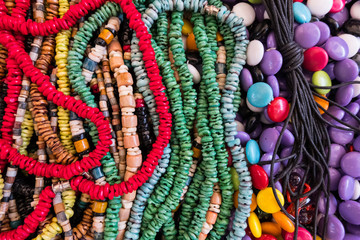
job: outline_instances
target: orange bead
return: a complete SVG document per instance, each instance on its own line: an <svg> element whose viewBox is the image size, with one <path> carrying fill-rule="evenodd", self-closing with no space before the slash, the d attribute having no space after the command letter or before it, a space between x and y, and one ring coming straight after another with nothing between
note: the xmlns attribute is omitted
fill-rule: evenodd
<svg viewBox="0 0 360 240"><path fill-rule="evenodd" d="M218 41L219 42L224 40L223 36L218 32L216 34L216 41Z"/></svg>
<svg viewBox="0 0 360 240"><path fill-rule="evenodd" d="M279 225L281 228L287 232L291 233L295 231L295 227L293 223L283 212L279 211L280 212L273 213L272 215L275 220Z"/></svg>
<svg viewBox="0 0 360 240"><path fill-rule="evenodd" d="M261 225L263 233L270 234L274 236L278 236L281 235L281 231L282 231L280 226L279 225L279 224L272 222L265 222L261 223Z"/></svg>
<svg viewBox="0 0 360 240"><path fill-rule="evenodd" d="M107 202L94 201L93 206L92 208L93 212L98 213L105 213L107 206Z"/></svg>
<svg viewBox="0 0 360 240"><path fill-rule="evenodd" d="M99 35L99 38L103 39L107 44L110 44L114 37L114 36L108 29L104 29Z"/></svg>
<svg viewBox="0 0 360 240"><path fill-rule="evenodd" d="M329 108L329 102L326 100L314 95L315 96L313 96L316 103L320 105L320 106L326 110ZM325 112L319 107L320 114L322 114ZM324 95L320 95L325 98L327 97Z"/></svg>
<svg viewBox="0 0 360 240"><path fill-rule="evenodd" d="M210 211L208 211L206 215L206 221L209 225L210 224L214 225L216 221L217 217L218 214L214 212Z"/></svg>
<svg viewBox="0 0 360 240"><path fill-rule="evenodd" d="M253 192L251 200L250 211L253 212L257 207L257 201L256 196Z"/></svg>
<svg viewBox="0 0 360 240"><path fill-rule="evenodd" d="M234 195L233 193L234 207L237 208L238 208L238 197L239 191L235 191Z"/></svg>
<svg viewBox="0 0 360 240"><path fill-rule="evenodd" d="M89 144L87 139L85 138L86 139L82 139L78 141L74 142L74 144L76 151L80 153L85 151L85 150L89 149Z"/></svg>
<svg viewBox="0 0 360 240"><path fill-rule="evenodd" d="M188 37L187 38L187 42L186 40L187 46L187 50L192 51L198 51L197 45L196 44L195 37L194 33L190 33Z"/></svg>
<svg viewBox="0 0 360 240"><path fill-rule="evenodd" d="M200 233L198 239L199 240L205 240L207 237L207 235L201 232Z"/></svg>
<svg viewBox="0 0 360 240"><path fill-rule="evenodd" d="M214 192L211 198L211 203L214 204L221 205L222 197L221 199L221 194L217 192Z"/></svg>

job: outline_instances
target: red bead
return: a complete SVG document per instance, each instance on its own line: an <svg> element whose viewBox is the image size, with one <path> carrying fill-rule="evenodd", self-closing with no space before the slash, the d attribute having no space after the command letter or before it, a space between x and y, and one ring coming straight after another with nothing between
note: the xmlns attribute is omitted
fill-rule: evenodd
<svg viewBox="0 0 360 240"><path fill-rule="evenodd" d="M345 7L346 1L344 0L333 0L333 5L330 11L330 13L335 13L339 12Z"/></svg>
<svg viewBox="0 0 360 240"><path fill-rule="evenodd" d="M322 70L327 64L328 62L328 55L326 51L322 48L318 47L314 47L307 49L304 53L304 59L303 66L305 69L313 72Z"/></svg>
<svg viewBox="0 0 360 240"><path fill-rule="evenodd" d="M270 119L275 122L280 122L284 121L287 117L289 113L290 109L288 102L285 98L281 97L277 97L272 101L271 101L267 108L267 112Z"/></svg>
<svg viewBox="0 0 360 240"><path fill-rule="evenodd" d="M266 172L265 171L261 166L257 165L251 165L249 168L250 176L251 174L252 183L255 188L259 190L265 189L268 185L269 183L269 179Z"/></svg>
<svg viewBox="0 0 360 240"><path fill-rule="evenodd" d="M277 238L269 234L261 234L263 235L259 238L256 239L260 240L277 240Z"/></svg>

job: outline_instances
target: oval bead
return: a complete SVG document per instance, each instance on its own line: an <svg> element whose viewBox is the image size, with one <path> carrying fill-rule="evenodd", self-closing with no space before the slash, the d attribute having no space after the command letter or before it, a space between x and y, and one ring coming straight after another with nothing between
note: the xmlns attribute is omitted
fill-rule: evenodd
<svg viewBox="0 0 360 240"><path fill-rule="evenodd" d="M285 120L288 116L290 109L288 101L285 98L281 97L277 97L272 101L271 101L267 108L267 112L270 119L271 120L275 122L281 122Z"/></svg>
<svg viewBox="0 0 360 240"><path fill-rule="evenodd" d="M237 173L235 168L233 167L231 167L230 170L231 177L233 185L233 187L235 191L239 189L240 181L239 182L239 177Z"/></svg>
<svg viewBox="0 0 360 240"><path fill-rule="evenodd" d="M330 87L332 86L332 82L328 74L324 71L316 71L312 76L312 84L313 84L320 87ZM330 89L327 89L315 88L315 91L319 93L324 95L330 92Z"/></svg>
<svg viewBox="0 0 360 240"><path fill-rule="evenodd" d="M354 187L354 193L351 199L354 200L358 200L358 199L360 196L360 182L357 180L355 180Z"/></svg>
<svg viewBox="0 0 360 240"><path fill-rule="evenodd" d="M349 223L356 225L360 225L360 203L352 200L348 200L341 203L340 202L339 208L339 212L342 218L348 222Z"/></svg>
<svg viewBox="0 0 360 240"><path fill-rule="evenodd" d="M257 164L259 162L260 158L260 149L258 143L254 140L249 140L246 145L246 156L249 163L253 164Z"/></svg>
<svg viewBox="0 0 360 240"><path fill-rule="evenodd" d="M192 65L188 63L187 65L189 70L193 77L193 81L195 85L196 84L200 83L201 78L200 74L196 68Z"/></svg>
<svg viewBox="0 0 360 240"><path fill-rule="evenodd" d="M350 14L353 19L355 19L360 20L360 2L358 1L357 1L351 6L350 10Z"/></svg>
<svg viewBox="0 0 360 240"><path fill-rule="evenodd" d="M252 40L248 45L246 54L247 58L246 60L248 65L253 66L254 66L260 63L263 57L264 53L264 47L262 43L258 40Z"/></svg>
<svg viewBox="0 0 360 240"><path fill-rule="evenodd" d="M192 51L198 51L197 45L196 44L195 37L194 33L191 32L187 38L186 41L187 50Z"/></svg>
<svg viewBox="0 0 360 240"><path fill-rule="evenodd" d="M273 191L271 187L269 187L260 191L259 192L257 196L257 203L259 208L263 211L267 213L275 213L279 211L280 211L280 207L277 202L274 195ZM279 190L275 189L276 191L277 196L282 206L283 204L284 206L284 198L282 194Z"/></svg>
<svg viewBox="0 0 360 240"><path fill-rule="evenodd" d="M259 144L262 150L267 153L272 152L274 151L276 143L280 135L276 128L269 128L265 130L264 130L260 136L259 140Z"/></svg>
<svg viewBox="0 0 360 240"><path fill-rule="evenodd" d="M307 49L304 53L304 59L303 66L306 70L316 72L314 71L319 71L321 70L327 65L328 61L328 55L326 51L322 48L318 47L314 47Z"/></svg>
<svg viewBox="0 0 360 240"><path fill-rule="evenodd" d="M360 240L360 236L359 236L352 234L345 234L345 236L343 240Z"/></svg>
<svg viewBox="0 0 360 240"><path fill-rule="evenodd" d="M296 22L301 23L305 23L310 22L311 18L311 13L308 7L302 3L300 2L294 2L293 6L294 18Z"/></svg>
<svg viewBox="0 0 360 240"><path fill-rule="evenodd" d="M348 175L352 177L356 178L360 177L360 153L355 151L351 152L349 152L343 155L340 162L341 169Z"/></svg>
<svg viewBox="0 0 360 240"><path fill-rule="evenodd" d="M257 238L261 237L262 233L261 225L259 220L257 216L254 212L251 212L249 217L248 218L248 224L251 232L253 236Z"/></svg>
<svg viewBox="0 0 360 240"><path fill-rule="evenodd" d="M315 101L319 106L318 107L320 114L323 114L325 109L325 111L327 111L329 107L329 101L325 100L326 99L326 95L320 95L325 98L325 99L320 98L320 97L313 95L313 97Z"/></svg>
<svg viewBox="0 0 360 240"><path fill-rule="evenodd" d="M262 222L261 224L262 228L262 232L266 234L270 234L274 236L280 236L281 234L281 228L279 224L272 222Z"/></svg>
<svg viewBox="0 0 360 240"><path fill-rule="evenodd" d="M338 37L332 37L328 39L325 44L325 49L327 52L329 57L337 61L343 60L348 57L349 52L349 48L347 44L342 38Z"/></svg>
<svg viewBox="0 0 360 240"><path fill-rule="evenodd" d="M349 51L347 57L347 58L351 58L352 57L358 52L360 47L360 43L354 35L350 34L342 34L338 36L343 39L346 43L348 46Z"/></svg>
<svg viewBox="0 0 360 240"><path fill-rule="evenodd" d="M354 189L355 179L350 176L346 175L342 177L341 178L339 182L338 191L339 195L342 200L350 200L353 195L354 191Z"/></svg>
<svg viewBox="0 0 360 240"><path fill-rule="evenodd" d="M233 195L234 207L237 208L238 208L238 197L239 191L237 191L239 190L235 191Z"/></svg>
<svg viewBox="0 0 360 240"><path fill-rule="evenodd" d="M274 219L284 231L291 233L295 231L295 227L293 223L283 212L279 211L280 212L273 213L272 215Z"/></svg>
<svg viewBox="0 0 360 240"><path fill-rule="evenodd" d="M341 221L334 215L329 215L328 220L327 226L324 239L329 240L336 240L343 239L345 235L345 229ZM324 217L320 219L319 226L319 231L320 233L323 232L324 222Z"/></svg>
<svg viewBox="0 0 360 240"><path fill-rule="evenodd" d="M357 64L354 60L350 59L346 59L336 63L334 67L334 74L337 80L343 82L348 82L352 81L358 76L359 72L359 68Z"/></svg>
<svg viewBox="0 0 360 240"><path fill-rule="evenodd" d="M252 165L249 167L249 171L251 176L253 187L260 190L264 189L268 186L269 182L269 180L268 176L265 171L261 166L257 165Z"/></svg>
<svg viewBox="0 0 360 240"><path fill-rule="evenodd" d="M259 238L257 239L260 240L277 240L277 238L269 234L261 234L263 235Z"/></svg>
<svg viewBox="0 0 360 240"><path fill-rule="evenodd" d="M255 107L260 108L265 107L270 103L273 98L273 93L271 87L267 84L263 82L258 82L252 85L251 85L249 89L248 88L247 98L250 104Z"/></svg>
<svg viewBox="0 0 360 240"><path fill-rule="evenodd" d="M331 10L330 8L330 13L336 13L341 11L345 6L345 0L333 0L333 4Z"/></svg>

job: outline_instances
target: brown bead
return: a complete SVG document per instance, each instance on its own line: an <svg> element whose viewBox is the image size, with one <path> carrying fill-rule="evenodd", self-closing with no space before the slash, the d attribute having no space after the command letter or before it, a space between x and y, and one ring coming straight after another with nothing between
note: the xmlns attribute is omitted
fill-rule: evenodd
<svg viewBox="0 0 360 240"><path fill-rule="evenodd" d="M110 58L110 67L112 71L115 71L115 69L120 67L120 66L124 65L124 61L122 56L113 56L111 57Z"/></svg>
<svg viewBox="0 0 360 240"><path fill-rule="evenodd" d="M119 212L120 221L127 221L129 218L131 209L129 208L121 208Z"/></svg>
<svg viewBox="0 0 360 240"><path fill-rule="evenodd" d="M210 201L212 204L221 205L222 200L221 198L221 194L217 192L214 192L212 196Z"/></svg>
<svg viewBox="0 0 360 240"><path fill-rule="evenodd" d="M126 136L124 136L124 147L127 148L131 148L138 147L140 145L139 140L139 138L137 134L136 135Z"/></svg>
<svg viewBox="0 0 360 240"><path fill-rule="evenodd" d="M206 222L209 224L213 224L211 225L215 224L217 217L218 214L214 212L210 211L208 211L206 215Z"/></svg>
<svg viewBox="0 0 360 240"><path fill-rule="evenodd" d="M122 126L125 128L132 128L137 126L137 116L135 115L126 115L122 116Z"/></svg>
<svg viewBox="0 0 360 240"><path fill-rule="evenodd" d="M135 99L133 95L123 95L125 96L120 96L120 107L123 108L129 107L131 108L135 108L136 104Z"/></svg>
<svg viewBox="0 0 360 240"><path fill-rule="evenodd" d="M118 74L116 78L118 87L123 86L128 86L133 85L133 80L131 74L129 72L126 72Z"/></svg>
<svg viewBox="0 0 360 240"><path fill-rule="evenodd" d="M89 149L89 144L87 139L85 138L83 139L82 139L78 141L74 142L74 144L75 148L78 153L84 152L85 150Z"/></svg>
<svg viewBox="0 0 360 240"><path fill-rule="evenodd" d="M116 39L115 39L109 44L108 49L108 53L111 53L113 51L118 51L122 52L122 48L118 40Z"/></svg>
<svg viewBox="0 0 360 240"><path fill-rule="evenodd" d="M126 158L126 163L128 167L133 168L137 168L141 166L142 162L142 155L140 154L138 155L127 155Z"/></svg>

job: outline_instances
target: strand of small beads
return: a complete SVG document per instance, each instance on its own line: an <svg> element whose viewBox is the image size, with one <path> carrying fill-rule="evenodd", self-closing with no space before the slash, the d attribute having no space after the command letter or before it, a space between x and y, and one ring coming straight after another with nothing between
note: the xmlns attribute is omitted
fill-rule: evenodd
<svg viewBox="0 0 360 240"><path fill-rule="evenodd" d="M70 95L70 82L69 80L66 66L67 64L69 41L71 34L71 29L66 30L61 30L57 35L55 39L56 41L56 46L55 50L56 52L55 59L57 67L57 71L56 75L58 79L57 80L58 90L62 92L66 95ZM60 137L61 141L64 146L70 153L75 154L75 149L73 144L71 140L71 132L69 122L69 111L59 106L57 114L58 118L58 125L60 132ZM62 17L69 8L69 4L67 0L59 0L59 17Z"/></svg>

